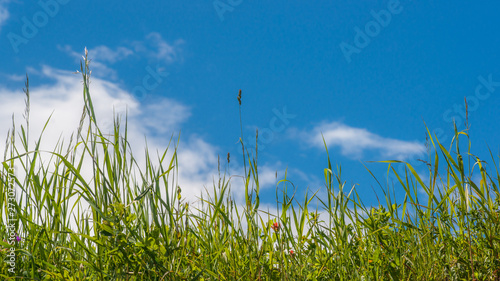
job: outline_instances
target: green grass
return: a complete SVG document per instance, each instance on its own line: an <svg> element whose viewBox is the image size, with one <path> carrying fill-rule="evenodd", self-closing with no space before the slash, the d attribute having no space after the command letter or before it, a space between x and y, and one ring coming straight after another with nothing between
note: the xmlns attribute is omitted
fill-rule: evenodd
<svg viewBox="0 0 500 281"><path fill-rule="evenodd" d="M276 184L276 212L265 210L260 206L257 162L243 146L244 167L243 176L238 177L220 173L211 190L201 195L198 204L188 204L176 182L177 164L177 145L175 141L162 153L152 155L146 150L146 164L140 167L127 141L127 124L122 125L116 119L112 135L105 134L98 128L89 90L89 67L87 58L81 65L85 106L76 135L65 146L62 140L50 151L39 151L42 136L33 142L29 135L29 85L26 81L26 122L19 130L14 123L6 141L6 152L0 176L1 256L6 261L12 248L16 258L15 273L8 271L12 267L4 261L0 266L0 279L8 280L199 280L500 280L500 200L499 191L500 175L492 153L490 164L471 154L471 144L467 131L457 131L448 149L429 133L428 177L422 179L410 164L396 161L383 161L397 181L393 187L380 187L385 196L377 207L366 207L355 188L346 186L339 166L335 171L326 152L325 187L321 196L308 193L303 199L288 195L296 190L286 178ZM244 179L245 203L239 206L231 196L231 183ZM392 195L394 189L405 190L404 202L396 202ZM21 239L12 239L7 219L12 214L15 232ZM15 201L7 194L14 184L18 187ZM89 176L83 173L83 165L91 165L93 174ZM397 174L396 165L405 165L405 174ZM313 202L319 202L319 208L312 208ZM14 165L20 168L13 174Z"/></svg>

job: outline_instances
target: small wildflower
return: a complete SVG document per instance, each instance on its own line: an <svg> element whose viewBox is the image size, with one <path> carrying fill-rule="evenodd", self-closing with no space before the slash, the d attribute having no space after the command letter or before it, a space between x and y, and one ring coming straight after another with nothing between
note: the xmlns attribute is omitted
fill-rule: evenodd
<svg viewBox="0 0 500 281"><path fill-rule="evenodd" d="M20 242L21 240L21 236L20 238L17 234L16 237L17 242Z"/></svg>
<svg viewBox="0 0 500 281"><path fill-rule="evenodd" d="M222 259L223 257L224 261L227 261L227 256L225 252L222 253Z"/></svg>
<svg viewBox="0 0 500 281"><path fill-rule="evenodd" d="M295 253L294 250L290 250L289 252L291 257L293 257L291 258L295 257Z"/></svg>
<svg viewBox="0 0 500 281"><path fill-rule="evenodd" d="M280 228L280 224L278 222L274 222L272 226L270 227L276 232L278 232Z"/></svg>

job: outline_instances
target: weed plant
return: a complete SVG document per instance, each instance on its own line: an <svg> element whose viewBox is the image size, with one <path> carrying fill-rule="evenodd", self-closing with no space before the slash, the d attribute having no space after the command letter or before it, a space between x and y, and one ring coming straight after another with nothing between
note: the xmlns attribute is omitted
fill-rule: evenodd
<svg viewBox="0 0 500 281"><path fill-rule="evenodd" d="M122 126L117 118L111 135L105 134L98 127L89 90L90 77L89 62L86 55L81 67L85 105L76 135L65 145L59 141L53 151L40 151L43 133L32 148L29 132L30 81L26 80L26 124L17 129L14 123L8 134L0 178L1 257L0 280L318 280L500 280L500 200L499 190L500 176L493 153L489 163L471 154L471 143L467 131L456 131L448 149L428 131L429 145L428 177L423 179L409 163L397 161L380 161L388 166L388 173L397 179L395 186L381 187L385 197L375 208L364 205L355 187L347 187L341 176L340 166L334 171L327 152L324 174L326 195L308 194L301 200L288 195L293 186L286 178L276 184L276 200L278 216L260 208L257 157L251 157L241 141L244 160L243 177L232 177L223 173L206 194L201 194L197 204L187 204L176 181L177 164L177 144L154 156L146 150L145 166L139 166L127 140L127 122ZM244 183L245 203L239 206L231 196L231 182L242 179ZM395 188L405 191L404 200L398 203L392 195ZM10 271L9 258L10 248L16 253L15 272ZM82 171L84 165L92 165L92 176L86 176ZM8 196L13 186L17 190L15 200ZM14 212L16 218L13 229L8 226ZM310 208L312 200L320 203L321 208ZM404 173L397 173L397 165L405 165ZM241 111L241 91L238 98Z"/></svg>

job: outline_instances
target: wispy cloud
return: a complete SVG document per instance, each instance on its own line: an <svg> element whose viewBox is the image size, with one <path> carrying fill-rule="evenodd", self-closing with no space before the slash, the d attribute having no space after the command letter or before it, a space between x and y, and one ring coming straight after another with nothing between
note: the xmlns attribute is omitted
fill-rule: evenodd
<svg viewBox="0 0 500 281"><path fill-rule="evenodd" d="M26 76L24 75L11 74L8 74L4 76L9 80L18 82L20 81L24 81L26 78Z"/></svg>
<svg viewBox="0 0 500 281"><path fill-rule="evenodd" d="M7 8L7 3L11 2L9 1L11 0L0 0L0 31L3 24L7 21L10 16L10 14Z"/></svg>
<svg viewBox="0 0 500 281"><path fill-rule="evenodd" d="M128 49L123 47L119 47L114 50L106 46L99 46L89 50L89 56L92 60L92 65L93 73L98 77L105 77L113 80L117 80L118 76L117 71L108 66L108 65L124 59L134 53ZM77 61L83 60L81 53L74 51L70 45L66 45L64 46L58 46L58 49L66 53L72 57Z"/></svg>
<svg viewBox="0 0 500 281"><path fill-rule="evenodd" d="M174 128L179 131L178 125L191 116L190 107L182 104L171 99L163 98L159 98L153 103L145 104L142 108L141 118L144 123L145 128L153 132L161 134L169 133Z"/></svg>
<svg viewBox="0 0 500 281"><path fill-rule="evenodd" d="M133 54L133 51L125 47L118 47L114 49L114 50L106 46L98 46L94 48L89 50L89 52L93 55L93 59L97 60L101 62L105 62L114 63L118 61L123 60L129 56Z"/></svg>
<svg viewBox="0 0 500 281"><path fill-rule="evenodd" d="M145 58L159 65L171 64L182 61L182 51L181 46L184 42L181 38L171 43L164 40L161 33L153 32L145 36L144 40L126 43L121 46L113 47L101 45L94 47L89 47L89 56L92 60L93 72L99 77L105 77L114 80L118 80L118 74L112 65L118 62L131 58ZM58 46L59 50L63 51L78 61L82 59L81 53L73 50L72 46L66 45L64 46Z"/></svg>
<svg viewBox="0 0 500 281"><path fill-rule="evenodd" d="M380 157L387 159L388 158L400 160L404 160L411 156L422 154L425 150L425 146L417 141L406 141L384 137L371 132L366 129L351 127L340 122L331 122L329 123L324 123L315 127L312 131L300 133L302 139L314 146L323 149L324 147L323 136L326 144L330 148L335 147L339 147L343 155L353 158L361 158L365 152L370 151L378 152Z"/></svg>
<svg viewBox="0 0 500 281"><path fill-rule="evenodd" d="M182 51L181 46L184 42L181 38L172 43L168 43L168 42L164 40L160 33L152 32L146 36L146 40L142 41L135 41L133 44L136 52L143 54L149 57L165 63L171 63L183 60L181 55Z"/></svg>

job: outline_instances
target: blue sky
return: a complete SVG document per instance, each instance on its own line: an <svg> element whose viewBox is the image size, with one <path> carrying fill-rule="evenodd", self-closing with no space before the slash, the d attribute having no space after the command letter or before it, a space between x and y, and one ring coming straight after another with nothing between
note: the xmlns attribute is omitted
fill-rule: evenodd
<svg viewBox="0 0 500 281"><path fill-rule="evenodd" d="M24 75L29 74L32 88L34 132L53 111L55 132L47 137L47 143L57 141L57 130L74 130L77 125L81 92L81 78L71 73L77 70L85 46L89 49L93 79L92 90L104 126L108 126L114 107L119 112L129 109L137 147L145 134L156 147L165 147L171 135L181 131L181 186L194 195L209 185L217 164L217 154L223 159L231 153L231 174L242 174L239 113L237 93L242 88L242 115L244 139L250 146L257 127L260 133L259 156L267 203L274 200L274 172L281 179L285 170L300 191L319 188L324 184L323 173L328 161L321 139L323 132L333 163L342 165L342 176L349 186L356 183L367 204L376 203L372 187L379 188L361 163L366 164L382 182L387 166L366 161L398 159L417 165L419 173L426 174L426 169L416 159L425 158L425 123L448 145L451 139L454 118L462 130L464 96L469 100L469 119L474 153L489 161L488 144L496 156L499 152L500 58L499 19L497 15L500 5L497 1L466 2L393 0L383 1L320 1L316 3L281 1L213 0L180 2L176 1L81 1L61 0L21 1L0 0L0 134L6 134L11 125L11 114L22 120Z"/></svg>

